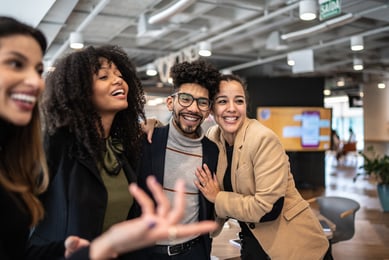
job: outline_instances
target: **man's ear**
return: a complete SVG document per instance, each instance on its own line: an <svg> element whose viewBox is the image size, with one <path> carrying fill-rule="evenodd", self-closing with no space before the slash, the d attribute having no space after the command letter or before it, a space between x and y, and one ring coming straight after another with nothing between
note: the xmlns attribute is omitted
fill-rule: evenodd
<svg viewBox="0 0 389 260"><path fill-rule="evenodd" d="M168 96L166 100L166 104L169 111L173 111L173 106L174 98L172 96Z"/></svg>

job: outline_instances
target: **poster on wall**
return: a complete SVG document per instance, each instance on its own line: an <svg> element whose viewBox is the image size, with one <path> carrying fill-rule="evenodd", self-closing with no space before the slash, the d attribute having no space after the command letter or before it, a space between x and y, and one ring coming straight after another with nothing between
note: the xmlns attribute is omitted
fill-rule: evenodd
<svg viewBox="0 0 389 260"><path fill-rule="evenodd" d="M275 132L280 139L286 151L324 151L330 148L332 108L314 107L257 107L257 120Z"/></svg>

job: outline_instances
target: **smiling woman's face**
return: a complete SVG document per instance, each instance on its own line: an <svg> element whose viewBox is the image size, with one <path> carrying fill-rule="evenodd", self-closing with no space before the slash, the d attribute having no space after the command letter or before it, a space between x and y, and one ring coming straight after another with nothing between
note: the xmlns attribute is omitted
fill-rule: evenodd
<svg viewBox="0 0 389 260"><path fill-rule="evenodd" d="M101 67L97 73L98 74L93 75L94 84L93 89L93 94L92 101L101 117L110 116L114 115L118 112L127 108L128 106L127 98L128 92L128 86L126 82L123 78L121 73L114 63L109 63L106 59L102 58L100 59Z"/></svg>
<svg viewBox="0 0 389 260"><path fill-rule="evenodd" d="M0 38L0 118L13 124L20 126L27 125L31 119L33 110L37 103L38 99L44 88L44 81L42 77L43 69L43 65L42 61L43 55L42 51L37 41L33 37L22 35L13 35Z"/></svg>
<svg viewBox="0 0 389 260"><path fill-rule="evenodd" d="M223 131L223 135L229 144L232 145L239 129L240 129L244 122L246 118L246 97L245 93L244 88L238 81L234 80L228 81L222 80L219 86L219 90L215 97L213 107L213 115L216 122Z"/></svg>

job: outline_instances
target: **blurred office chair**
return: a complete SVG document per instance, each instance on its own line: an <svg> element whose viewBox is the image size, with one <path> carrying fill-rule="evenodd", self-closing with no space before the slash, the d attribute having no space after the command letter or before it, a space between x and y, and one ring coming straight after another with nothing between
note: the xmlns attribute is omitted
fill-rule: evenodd
<svg viewBox="0 0 389 260"><path fill-rule="evenodd" d="M311 202L316 201L318 205L319 209L319 213L329 220L335 224L335 229L330 240L332 244L342 241L351 239L354 235L355 231L355 216L356 212L360 209L360 204L354 200L347 198L343 197L327 196L321 196L308 200Z"/></svg>
<svg viewBox="0 0 389 260"><path fill-rule="evenodd" d="M338 161L339 162L345 166L349 165L350 166L357 166L358 162L358 158L357 143L355 142L351 142L347 143L342 144L342 148L340 152L339 150L336 156Z"/></svg>

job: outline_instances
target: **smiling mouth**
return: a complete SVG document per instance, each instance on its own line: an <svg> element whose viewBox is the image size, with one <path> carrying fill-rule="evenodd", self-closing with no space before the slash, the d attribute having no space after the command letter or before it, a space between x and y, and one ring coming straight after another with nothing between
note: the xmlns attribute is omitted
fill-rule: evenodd
<svg viewBox="0 0 389 260"><path fill-rule="evenodd" d="M234 122L238 120L238 117L223 117L224 120L228 122Z"/></svg>
<svg viewBox="0 0 389 260"><path fill-rule="evenodd" d="M16 94L12 94L11 97L12 99L17 101L24 102L30 104L35 104L37 100L37 97L33 95L24 94L18 93L14 93Z"/></svg>
<svg viewBox="0 0 389 260"><path fill-rule="evenodd" d="M201 121L202 117L200 115L187 113L180 113L180 115L184 120L192 122L196 122Z"/></svg>
<svg viewBox="0 0 389 260"><path fill-rule="evenodd" d="M115 96L124 95L125 93L124 89L118 89L114 91L110 94L113 96Z"/></svg>
<svg viewBox="0 0 389 260"><path fill-rule="evenodd" d="M196 117L185 115L183 115L183 118L186 120L195 122L196 121L200 120L196 115Z"/></svg>

